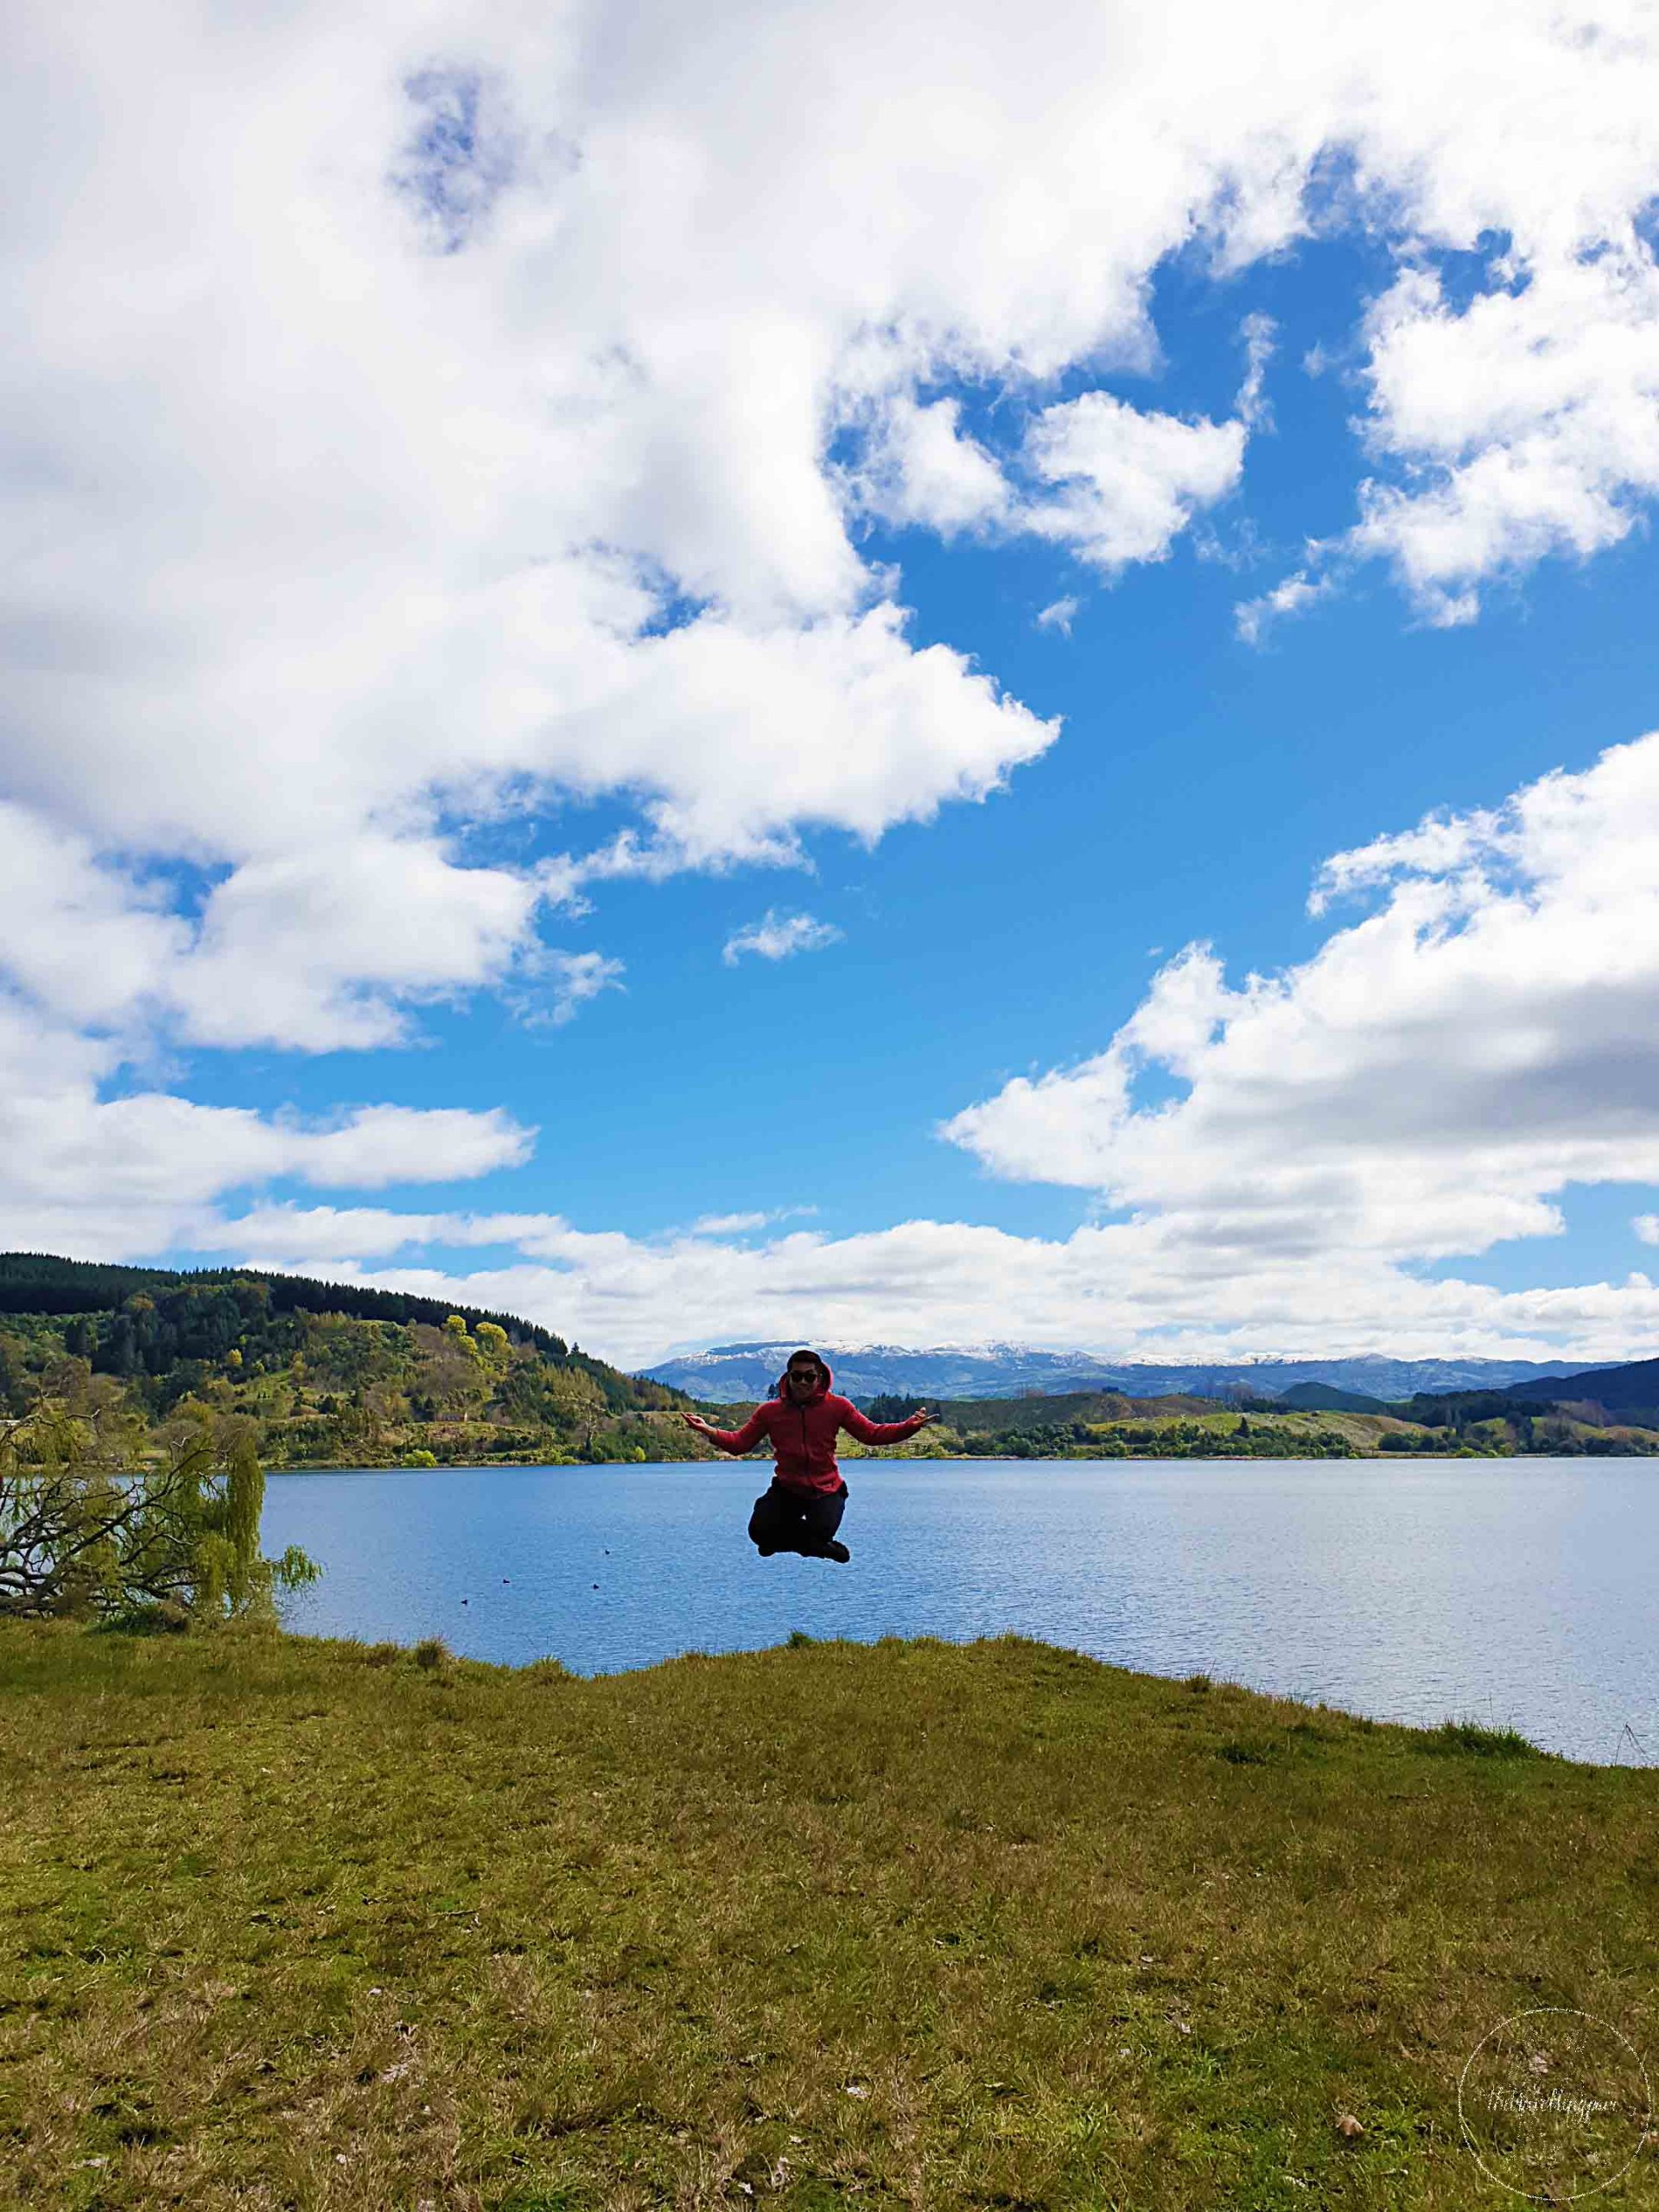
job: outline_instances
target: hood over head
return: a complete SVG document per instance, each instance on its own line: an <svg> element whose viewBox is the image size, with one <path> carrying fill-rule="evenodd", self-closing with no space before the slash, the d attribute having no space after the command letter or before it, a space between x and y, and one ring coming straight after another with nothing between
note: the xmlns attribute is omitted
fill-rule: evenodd
<svg viewBox="0 0 1659 2212"><path fill-rule="evenodd" d="M774 1395L788 1401L788 1366L798 1358L810 1356L816 1361L819 1370L819 1385L814 1397L820 1397L830 1393L833 1382L832 1370L822 1356L803 1346L791 1354L777 1382Z"/></svg>

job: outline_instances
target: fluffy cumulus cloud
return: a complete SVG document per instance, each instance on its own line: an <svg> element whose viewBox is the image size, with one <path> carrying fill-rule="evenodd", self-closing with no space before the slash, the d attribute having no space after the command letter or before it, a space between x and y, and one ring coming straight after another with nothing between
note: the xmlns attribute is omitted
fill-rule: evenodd
<svg viewBox="0 0 1659 2212"><path fill-rule="evenodd" d="M1548 554L1588 556L1624 537L1659 488L1659 276L1649 242L1632 225L1618 235L1582 237L1459 310L1452 308L1437 272L1414 270L1401 278L1369 316L1372 443L1379 454L1402 456L1411 467L1405 483L1369 481L1363 488L1363 515L1350 545L1390 559L1413 596L1441 624L1474 619L1484 581L1529 568Z"/></svg>
<svg viewBox="0 0 1659 2212"><path fill-rule="evenodd" d="M43 1020L33 1008L0 998L0 1060L9 1075L0 1096L0 1213L8 1242L19 1247L122 1256L151 1254L211 1236L238 1196L288 1179L320 1189L370 1188L467 1179L527 1160L536 1134L499 1109L412 1109L383 1103L352 1107L323 1120L200 1104L156 1087L99 1096L119 1065L118 1047Z"/></svg>
<svg viewBox="0 0 1659 2212"><path fill-rule="evenodd" d="M1058 541L1109 577L1135 563L1162 560L1197 513L1230 495L1241 482L1249 426L1244 416L1219 424L1139 409L1107 391L1093 391L1034 412L1006 467L960 429L961 402L951 397L921 405L902 391L888 399L870 441L864 468L853 479L858 504L890 523L925 526L946 537L966 527L1009 537L1025 533ZM1253 335L1251 368L1240 401L1257 418L1263 360Z"/></svg>
<svg viewBox="0 0 1659 2212"><path fill-rule="evenodd" d="M1166 1251L1186 1247L1198 1273L1306 1263L1313 1296L1356 1265L1402 1266L1484 1252L1502 1240L1559 1232L1560 1197L1572 1185L1659 1183L1659 734L1610 751L1586 772L1546 776L1494 810L1440 817L1328 861L1310 903L1316 913L1369 893L1371 910L1333 930L1313 959L1281 976L1230 986L1212 950L1190 946L1157 976L1147 997L1101 1054L1079 1066L1021 1079L954 1117L944 1131L999 1174L1071 1185L1096 1192ZM1141 1103L1136 1086L1149 1072L1176 1095Z"/></svg>
<svg viewBox="0 0 1659 2212"><path fill-rule="evenodd" d="M1341 562L1380 558L1434 620L1467 619L1487 579L1613 543L1659 487L1652 205L1659 190L1659 35L1642 0L1509 0L1349 10L1180 0L1160 10L1060 0L1031 10L729 0L696 22L655 0L524 10L454 0L233 13L92 1L19 22L0 104L16 177L0 247L10 365L0 435L0 532L6 563L0 974L19 995L29 1100L74 1092L65 1128L124 1130L111 1189L143 1179L138 1103L105 1096L121 1057L155 1042L335 1051L408 1039L423 1004L486 988L555 1023L618 982L615 963L569 941L570 911L611 876L799 861L814 833L862 839L993 794L1057 736L957 643L913 639L901 579L861 550L871 509L935 532L1037 532L1077 559L1079 583L1164 556L1205 508L1249 493L1249 440L1267 428L1272 332L1245 323L1243 387L1206 416L1157 405L1152 277L1173 252L1226 280L1321 229L1366 227L1391 264L1352 334L1368 438L1346 537L1269 597L1269 612L1306 607ZM1567 906L1542 876L1479 895L1477 861L1404 879L1296 985L1225 992L1195 958L1149 1001L1214 998L1216 1027L1178 1122L1202 1179L1213 1133L1271 1080L1275 1022L1370 1128L1318 993L1370 957L1440 979ZM1065 1171L1179 1224L1177 1147L1110 1093L1134 1040L1101 1066L976 1109L959 1128L991 1160ZM1560 1134L1535 1103L1482 1192L1433 1185L1425 1138L1399 1211L1452 1236L1547 1214ZM468 830L516 815L546 851L601 797L627 817L603 844L531 866L485 861ZM1379 1251L1430 1249L1388 1229L1381 1141L1333 1198ZM1612 1105L1586 1116L1589 1165L1608 1157ZM1466 1071L1462 1104L1484 1112L1497 1096ZM288 1133L293 1173L327 1157ZM1521 1019L1497 1056L1532 1049Z"/></svg>
<svg viewBox="0 0 1659 2212"><path fill-rule="evenodd" d="M783 1339L961 1344L1008 1340L1152 1358L1388 1350L1403 1356L1632 1357L1649 1347L1659 1317L1659 1287L1638 1272L1618 1283L1508 1293L1466 1281L1417 1281L1362 1255L1332 1254L1318 1262L1266 1250L1243 1266L1221 1248L1207 1253L1160 1223L1088 1225L1057 1240L1020 1236L982 1224L918 1221L839 1238L808 1230L734 1243L721 1224L653 1239L582 1229L556 1216L417 1214L321 1206L264 1211L203 1230L200 1247L241 1262L383 1285L522 1313L626 1366L645 1365L686 1341L690 1320L700 1342ZM467 1248L508 1246L509 1255L472 1265Z"/></svg>
<svg viewBox="0 0 1659 2212"><path fill-rule="evenodd" d="M1055 734L945 645L919 651L849 529L857 474L830 459L836 427L849 425L893 512L941 533L997 520L1054 536L1100 570L1163 556L1191 513L1237 486L1272 334L1253 318L1236 419L1179 419L1104 387L1157 365L1147 283L1160 258L1198 238L1224 274L1338 221L1372 222L1402 262L1362 334L1376 453L1398 467L1367 488L1354 546L1388 556L1414 592L1452 612L1496 569L1617 537L1654 486L1655 279L1644 212L1659 186L1652 17L1616 0L1568 18L1549 2L1332 13L1284 0L1248 14L1194 0L1155 13L1053 0L1033 17L984 2L942 18L855 0L784 11L734 0L698 26L648 0L531 11L423 0L396 11L304 6L212 27L194 10L102 6L29 17L1 98L19 173L3 270L13 351L0 469L10 600L6 632L10 797L35 810L35 836L142 865L80 912L111 950L105 991L157 975L188 1036L321 1047L388 1037L422 995L493 985L534 942L546 883L467 882L442 831L475 809L627 794L657 867L791 857L804 828L839 827L864 838L995 787ZM954 378L1010 399L1020 490L938 385ZM1447 296L1434 257L1498 237L1473 297ZM210 868L217 887L205 913L157 894L158 861ZM67 1010L86 1001L91 957L59 979L41 955L23 980ZM391 945L376 919L395 876L397 899L434 923ZM225 983L257 931L259 992ZM1096 386L1056 402L1044 380L1082 366Z"/></svg>
<svg viewBox="0 0 1659 2212"><path fill-rule="evenodd" d="M1027 527L1071 543L1083 559L1110 574L1133 563L1162 559L1197 509L1214 504L1236 488L1242 473L1246 434L1242 423L1192 422L1136 410L1106 392L1092 392L1045 410L1033 425L1027 446L1037 473L1062 486L1058 496L1032 507Z"/></svg>
<svg viewBox="0 0 1659 2212"><path fill-rule="evenodd" d="M187 923L168 912L171 887L102 859L87 836L60 826L29 809L0 800L0 956L14 985L76 1023L119 1026L130 1020L188 952L191 933Z"/></svg>
<svg viewBox="0 0 1659 2212"><path fill-rule="evenodd" d="M365 833L338 842L255 857L215 886L205 904L194 944L162 982L179 1006L186 1034L194 1041L226 1046L267 1042L321 1048L398 1043L408 1033L401 1001L459 991L498 981L524 949L538 895L534 880L505 870L453 865L434 842Z"/></svg>
<svg viewBox="0 0 1659 2212"><path fill-rule="evenodd" d="M1230 984L1215 952L1192 944L1166 965L1102 1053L1081 1065L1012 1082L943 1128L997 1174L1077 1186L1111 1211L1060 1240L1021 1236L982 1224L915 1220L859 1236L783 1227L784 1214L713 1216L653 1239L584 1228L556 1215L295 1205L195 1211L194 1245L245 1261L353 1276L524 1312L626 1363L648 1362L683 1337L688 1313L725 1338L846 1335L914 1342L1005 1338L1151 1356L1378 1349L1618 1358L1648 1349L1659 1322L1659 1287L1638 1269L1618 1281L1512 1291L1427 1268L1561 1229L1561 1199L1575 1184L1659 1185L1659 733L1608 752L1584 772L1548 774L1490 810L1437 817L1328 861L1309 903L1332 925L1316 955L1285 973ZM386 1162L380 1121L365 1113L334 1133L283 1131L239 1116L210 1125L197 1198L241 1179L245 1158L287 1146L293 1172L318 1185L343 1182L360 1153ZM125 1147L141 1195L152 1122L200 1110L143 1099L106 1109L99 1141ZM510 1156L525 1134L483 1118L455 1137L479 1159ZM404 1160L452 1141L410 1116L400 1124ZM1634 1237L1659 1242L1659 1217L1642 1214ZM57 1156L75 1166L72 1116Z"/></svg>
<svg viewBox="0 0 1659 2212"><path fill-rule="evenodd" d="M856 486L859 499L869 511L894 524L920 525L946 537L961 529L988 524L1010 514L1014 502L1011 488L997 461L961 428L961 401L949 397L922 404L906 391L892 394L876 417Z"/></svg>

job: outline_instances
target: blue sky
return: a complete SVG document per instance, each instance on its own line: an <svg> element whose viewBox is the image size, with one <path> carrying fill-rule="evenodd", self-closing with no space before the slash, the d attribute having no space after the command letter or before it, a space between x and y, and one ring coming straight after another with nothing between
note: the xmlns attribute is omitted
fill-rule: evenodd
<svg viewBox="0 0 1659 2212"><path fill-rule="evenodd" d="M229 1259L417 1286L526 1313L626 1363L749 1335L931 1344L1002 1338L1103 1351L1646 1353L1659 1326L1659 749L1650 506L1659 486L1659 54L1622 20L1566 46L1548 10L1510 11L1501 67L1477 22L1327 29L1268 10L1253 61L1220 14L1052 9L1014 65L996 10L965 11L951 65L874 10L722 11L741 79L637 7L622 34L574 6L537 29L465 9L342 47L324 11L208 47L156 17L142 69L180 110L181 189L143 189L154 145L113 133L80 191L75 132L124 60L35 37L16 127L42 138L33 224L10 267L14 321L34 339L0 471L15 581L9 743L0 790L10 1098L0 1227L7 1244L188 1264ZM847 65L801 106L826 39ZM283 43L285 99L274 103L263 35Z"/></svg>

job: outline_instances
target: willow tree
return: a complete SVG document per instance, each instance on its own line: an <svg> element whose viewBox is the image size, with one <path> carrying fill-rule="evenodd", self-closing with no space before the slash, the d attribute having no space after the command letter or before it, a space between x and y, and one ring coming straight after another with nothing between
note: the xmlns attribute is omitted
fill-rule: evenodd
<svg viewBox="0 0 1659 2212"><path fill-rule="evenodd" d="M258 1538L264 1485L251 1422L195 1408L172 1421L156 1440L141 1446L130 1423L46 1400L19 1418L0 1422L0 1616L85 1618L162 1605L198 1622L273 1612L275 1594L315 1579L316 1567L295 1547L273 1560L259 1554Z"/></svg>

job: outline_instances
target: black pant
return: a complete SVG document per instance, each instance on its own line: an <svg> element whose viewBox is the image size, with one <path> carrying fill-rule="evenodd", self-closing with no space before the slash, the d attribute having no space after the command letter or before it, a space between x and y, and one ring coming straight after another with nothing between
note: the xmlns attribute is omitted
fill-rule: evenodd
<svg viewBox="0 0 1659 2212"><path fill-rule="evenodd" d="M806 1555L820 1555L835 1534L843 1514L848 1492L844 1481L835 1493L808 1492L784 1485L774 1479L767 1491L756 1500L747 1531L753 1541L762 1550L798 1552Z"/></svg>

